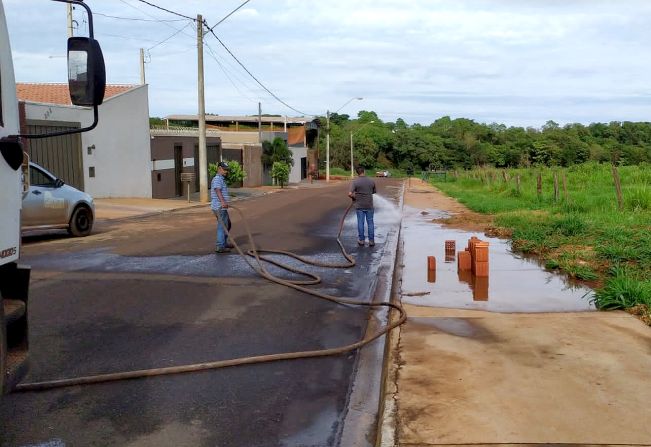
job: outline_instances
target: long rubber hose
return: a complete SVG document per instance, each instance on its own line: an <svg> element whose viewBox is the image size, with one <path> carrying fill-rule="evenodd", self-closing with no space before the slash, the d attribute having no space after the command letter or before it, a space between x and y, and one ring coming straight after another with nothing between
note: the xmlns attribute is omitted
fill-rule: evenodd
<svg viewBox="0 0 651 447"><path fill-rule="evenodd" d="M387 333L405 322L407 318L405 310L399 305L388 302L362 302L348 298L337 297L304 287L304 285L316 284L321 281L320 277L260 255L262 253L269 253L285 255L310 265L335 268L349 268L355 265L355 259L346 252L340 238L345 219L352 206L352 201L341 218L336 239L347 262L330 264L311 260L287 251L275 250L257 250L248 223L242 211L236 207L228 205L230 209L237 211L242 218L252 249L244 253L235 241L232 241L236 250L259 275L271 281L322 299L343 305L365 306L373 308L378 307L388 307L389 311L386 325L357 342L334 348L262 355L168 367L137 370L71 378L18 384L14 390L19 392L46 390L56 388L100 383L208 370L234 366L304 358L320 357L343 354L360 348ZM265 269L263 262L268 262L286 270L311 278L307 280L289 280L274 276ZM391 308L399 311L399 317L392 322ZM229 233L222 220L218 217L218 225L222 226L228 237ZM254 264L249 258L256 259Z"/></svg>

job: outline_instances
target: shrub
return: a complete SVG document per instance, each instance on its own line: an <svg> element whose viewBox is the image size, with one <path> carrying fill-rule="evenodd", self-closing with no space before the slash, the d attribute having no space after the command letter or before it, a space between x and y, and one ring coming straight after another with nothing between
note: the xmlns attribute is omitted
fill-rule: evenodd
<svg viewBox="0 0 651 447"><path fill-rule="evenodd" d="M274 162L272 167L272 171L271 173L272 177L276 182L280 184L281 188L288 182L290 169L288 164L281 162Z"/></svg>
<svg viewBox="0 0 651 447"><path fill-rule="evenodd" d="M232 161L227 161L229 168L227 175L225 176L225 180L228 186L241 183L246 177L246 173L243 169L241 165L236 161L230 160ZM217 173L218 168L217 164L210 163L208 169L209 167L209 173L211 180Z"/></svg>

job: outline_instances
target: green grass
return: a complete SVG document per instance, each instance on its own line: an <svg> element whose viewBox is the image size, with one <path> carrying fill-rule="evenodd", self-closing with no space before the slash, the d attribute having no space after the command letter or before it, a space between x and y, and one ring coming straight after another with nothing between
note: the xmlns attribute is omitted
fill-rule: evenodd
<svg viewBox="0 0 651 447"><path fill-rule="evenodd" d="M558 269L573 277L598 283L594 301L598 308L626 308L641 305L651 306L651 165L618 167L623 197L623 210L619 211L610 164L587 163L566 168L539 168L502 170L487 169L459 172L457 176L431 180L439 189L456 198L473 210L494 215L496 225L510 230L514 249L539 255L550 269ZM537 175L542 173L542 194L537 193ZM554 173L558 176L559 191L557 198L554 193ZM566 180L566 192L563 186L563 176ZM516 182L517 175L520 179L519 189Z"/></svg>

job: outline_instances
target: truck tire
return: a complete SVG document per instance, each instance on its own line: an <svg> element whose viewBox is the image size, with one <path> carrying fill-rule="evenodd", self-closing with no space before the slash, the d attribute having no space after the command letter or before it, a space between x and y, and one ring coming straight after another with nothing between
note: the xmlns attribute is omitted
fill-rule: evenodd
<svg viewBox="0 0 651 447"><path fill-rule="evenodd" d="M74 211L70 220L69 225L68 232L75 237L82 237L90 234L93 226L93 215L91 210L87 206L79 205Z"/></svg>

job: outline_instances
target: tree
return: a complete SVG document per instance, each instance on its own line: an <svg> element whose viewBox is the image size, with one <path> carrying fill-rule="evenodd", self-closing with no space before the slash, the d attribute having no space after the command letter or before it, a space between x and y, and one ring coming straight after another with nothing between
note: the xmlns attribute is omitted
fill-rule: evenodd
<svg viewBox="0 0 651 447"><path fill-rule="evenodd" d="M286 163L280 162L274 162L272 167L272 171L271 173L272 177L276 182L280 184L281 188L288 182L290 169Z"/></svg>
<svg viewBox="0 0 651 447"><path fill-rule="evenodd" d="M276 162L282 162L287 164L292 167L294 163L292 151L288 147L286 141L279 137L275 137L272 142L266 141L262 142L263 152L261 158L262 164L267 167L271 166Z"/></svg>

